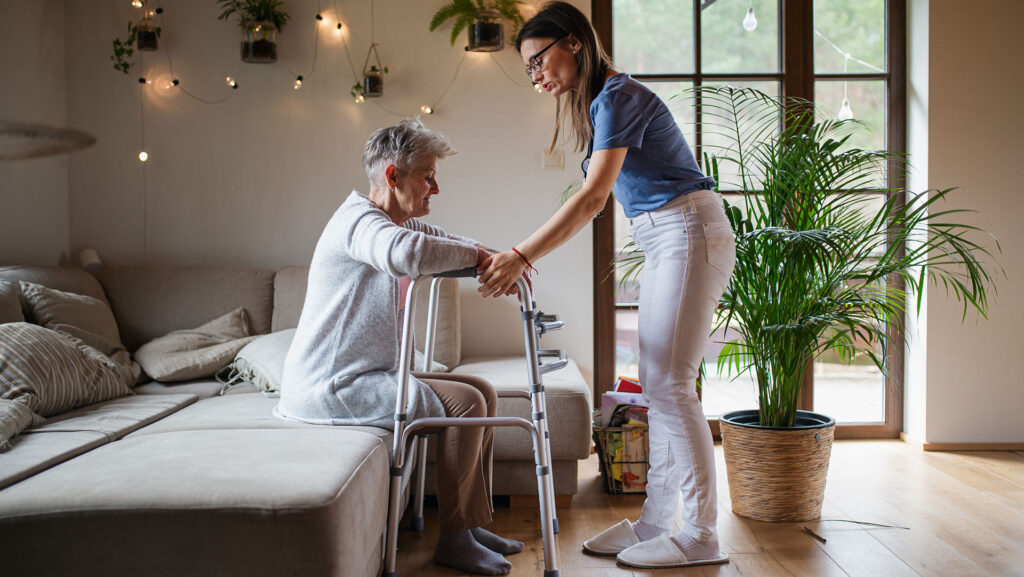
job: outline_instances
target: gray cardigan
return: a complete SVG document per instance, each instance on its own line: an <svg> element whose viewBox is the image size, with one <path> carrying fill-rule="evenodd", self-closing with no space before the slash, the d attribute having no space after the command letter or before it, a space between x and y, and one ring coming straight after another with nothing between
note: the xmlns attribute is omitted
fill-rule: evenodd
<svg viewBox="0 0 1024 577"><path fill-rule="evenodd" d="M354 191L332 216L317 244L310 267L306 297L296 332L285 361L280 398L274 414L285 419L321 424L377 426L392 429L397 389L397 372L401 331L398 278L421 276L476 265L477 253L474 240L447 233L442 229L411 218L400 227L367 198ZM429 386L412 377L409 392L409 418L445 415L441 404Z"/></svg>

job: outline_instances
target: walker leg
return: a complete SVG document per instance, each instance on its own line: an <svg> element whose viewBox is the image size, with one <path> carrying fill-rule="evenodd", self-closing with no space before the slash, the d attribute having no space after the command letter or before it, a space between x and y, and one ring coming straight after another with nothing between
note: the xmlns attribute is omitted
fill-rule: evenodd
<svg viewBox="0 0 1024 577"><path fill-rule="evenodd" d="M400 518L399 504L401 500L401 490L402 476L399 472L398 474L392 474L389 497L388 516L388 521L386 529L385 554L383 577L396 577L397 545L397 541L398 525Z"/></svg>
<svg viewBox="0 0 1024 577"><path fill-rule="evenodd" d="M424 502L427 460L428 436L417 436L416 446L418 451L416 488L414 514L411 524L412 531L424 531Z"/></svg>
<svg viewBox="0 0 1024 577"><path fill-rule="evenodd" d="M551 472L550 454L547 450L548 444L544 437L544 424L542 417L533 421L538 434L534 435L534 448L538 487L538 499L540 506L542 535L543 539L545 568L544 577L558 577L557 550L555 543L555 505ZM537 401L543 401L542 395Z"/></svg>
<svg viewBox="0 0 1024 577"><path fill-rule="evenodd" d="M547 492L551 497L550 507L553 520L553 530L555 534L559 534L559 523L554 499L553 470L553 465L547 477ZM547 429L546 417L543 422L543 439L545 446L545 452L548 457L549 462L551 462L550 434Z"/></svg>

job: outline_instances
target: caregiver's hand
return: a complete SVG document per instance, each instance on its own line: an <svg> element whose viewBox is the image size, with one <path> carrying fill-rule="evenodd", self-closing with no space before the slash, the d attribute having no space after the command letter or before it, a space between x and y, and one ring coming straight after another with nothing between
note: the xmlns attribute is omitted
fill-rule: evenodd
<svg viewBox="0 0 1024 577"><path fill-rule="evenodd" d="M492 296L497 297L507 294L511 294L511 289L516 288L515 284L518 278L524 275L527 266L524 260L512 250L493 254L480 265L478 278L481 285L477 291L484 297Z"/></svg>

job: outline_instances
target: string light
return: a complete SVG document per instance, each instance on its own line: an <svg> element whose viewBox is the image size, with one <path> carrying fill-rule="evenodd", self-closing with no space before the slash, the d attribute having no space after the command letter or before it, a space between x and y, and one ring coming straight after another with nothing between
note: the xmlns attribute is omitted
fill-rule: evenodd
<svg viewBox="0 0 1024 577"><path fill-rule="evenodd" d="M340 22L338 22L336 28L336 35L339 36L342 34L343 24Z"/></svg>
<svg viewBox="0 0 1024 577"><path fill-rule="evenodd" d="M141 162L145 162L148 160L149 156L147 152L146 151L143 151L139 152L138 157Z"/></svg>
<svg viewBox="0 0 1024 577"><path fill-rule="evenodd" d="M541 94L545 93L543 87L539 84L534 82L533 87L534 89L537 93Z"/></svg>
<svg viewBox="0 0 1024 577"><path fill-rule="evenodd" d="M364 103L365 101L365 96L361 93L357 93L354 98L354 101L358 104Z"/></svg>
<svg viewBox="0 0 1024 577"><path fill-rule="evenodd" d="M295 90L299 90L302 85L303 76L302 75L298 75L294 83L293 89Z"/></svg>
<svg viewBox="0 0 1024 577"><path fill-rule="evenodd" d="M322 15L318 13L315 18L316 20L322 24L326 25L328 23Z"/></svg>
<svg viewBox="0 0 1024 577"><path fill-rule="evenodd" d="M237 83L232 77L228 76L225 81L232 89L236 89L238 88L238 84Z"/></svg>
<svg viewBox="0 0 1024 577"><path fill-rule="evenodd" d="M424 114L429 115L433 115L434 111L432 107L428 105L422 105L420 111Z"/></svg>
<svg viewBox="0 0 1024 577"><path fill-rule="evenodd" d="M178 86L180 83L178 79L172 79L166 84L164 88L167 90L169 90L173 88Z"/></svg>
<svg viewBox="0 0 1024 577"><path fill-rule="evenodd" d="M750 0L748 10L742 22L742 26L746 31L750 32L754 31L757 27L758 23L752 4L752 0Z"/></svg>
<svg viewBox="0 0 1024 577"><path fill-rule="evenodd" d="M133 0L130 5L136 8L142 8L144 3L140 0Z"/></svg>

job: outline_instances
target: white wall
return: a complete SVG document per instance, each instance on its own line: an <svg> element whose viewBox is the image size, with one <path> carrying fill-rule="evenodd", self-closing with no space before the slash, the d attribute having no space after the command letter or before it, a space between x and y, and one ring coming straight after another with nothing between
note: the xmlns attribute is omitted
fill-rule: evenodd
<svg viewBox="0 0 1024 577"><path fill-rule="evenodd" d="M0 0L0 121L31 122L63 127L67 125L65 70L65 24L63 0ZM55 265L62 260L68 251L68 156L59 156L15 161L0 161L0 265L11 264Z"/></svg>
<svg viewBox="0 0 1024 577"><path fill-rule="evenodd" d="M579 155L567 155L565 171L541 171L541 156L552 131L554 102L530 89L518 56L509 47L491 57L449 46L447 29L430 34L428 20L444 0L376 0L376 42L389 71L380 105L400 114L390 115L371 101L357 106L348 95L354 80L340 40L329 27L321 36L315 73L310 74L317 1L289 0L286 5L292 18L282 34L278 62L267 66L240 62L238 27L216 19L218 10L211 0L184 0L165 4L161 48L125 76L113 70L109 59L111 41L137 12L125 2L90 0L68 3L68 119L96 134L99 144L70 158L70 244L72 251L94 247L106 263L232 265L274 268L308 263L320 231L336 207L353 188L367 188L359 157L371 130L419 113L421 104L432 103L445 91L461 58L465 57L459 76L426 124L450 136L460 153L440 165L441 192L427 220L499 248L507 248L537 227L557 208L559 192L578 177ZM545 339L545 346L567 348L589 380L592 370L591 232L589 227L572 242L538 263L537 299L542 309L563 314L568 328ZM464 284L464 350L471 355L522 347L518 308L512 299L486 303L471 294L475 284ZM355 65L360 70L370 43L370 2L338 2ZM208 100L231 98L220 104L201 104L177 90L165 91L159 87L168 80L167 45L181 86ZM142 113L149 163L140 164ZM139 75L157 80L143 91L141 112ZM223 80L230 74L241 86L233 93ZM300 91L292 90L295 74L307 77ZM334 3L323 3L326 16L335 21ZM575 2L589 13L589 2Z"/></svg>
<svg viewBox="0 0 1024 577"><path fill-rule="evenodd" d="M1024 339L1024 304L1019 297L1024 265L1024 230L1021 224L1024 207L1024 112L1020 109L1024 96L1024 35L1020 35L1018 23L1024 20L1024 4L1010 0L975 3L935 0L928 7L928 43L927 146L928 186L933 188L964 187L943 208L962 208L980 211L966 220L997 236L1004 252L999 258L1007 276L998 280L999 292L987 321L971 313L961 322L961 306L945 295L942 286L930 289L927 310L927 392L923 442L1023 442L1024 434L1024 376L1020 364L1020 346Z"/></svg>

